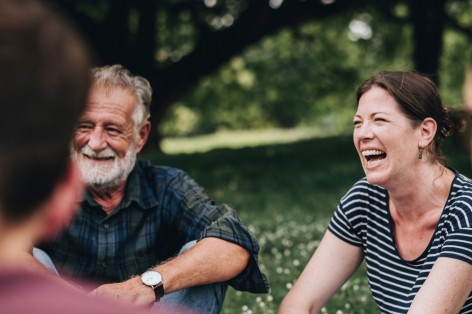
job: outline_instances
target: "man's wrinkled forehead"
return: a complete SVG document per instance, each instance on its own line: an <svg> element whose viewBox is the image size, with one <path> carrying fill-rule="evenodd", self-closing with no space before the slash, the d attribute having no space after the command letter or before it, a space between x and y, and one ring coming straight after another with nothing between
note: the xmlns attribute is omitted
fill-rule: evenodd
<svg viewBox="0 0 472 314"><path fill-rule="evenodd" d="M136 96L132 90L125 88L110 86L92 86L89 91L86 103L86 107L105 101L111 101L116 104L117 107L124 106L130 106L134 107L138 104L138 100Z"/></svg>

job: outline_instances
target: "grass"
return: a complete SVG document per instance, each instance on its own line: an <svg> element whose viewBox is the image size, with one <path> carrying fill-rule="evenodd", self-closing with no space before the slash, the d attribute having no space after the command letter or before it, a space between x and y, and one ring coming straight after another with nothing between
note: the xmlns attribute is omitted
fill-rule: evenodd
<svg viewBox="0 0 472 314"><path fill-rule="evenodd" d="M261 244L260 265L271 282L271 292L266 295L260 295L238 292L233 289L228 290L223 310L224 314L241 313L275 313L283 297L293 285L314 251L340 198L355 181L364 175L349 135L305 140L294 143L275 144L237 149L217 149L202 153L192 153L172 155L159 155L148 152L142 158L151 159L154 163L174 166L185 170L202 185L210 196L218 202L225 202L237 209L241 217L257 236ZM357 272L325 307L322 313L377 313L378 309L371 298L363 266ZM469 155L459 152L449 140L445 146L446 154L451 156L450 165L468 176L472 176Z"/></svg>
<svg viewBox="0 0 472 314"><path fill-rule="evenodd" d="M289 143L302 140L309 139L316 137L326 137L328 132L324 129L312 127L299 127L290 129L278 129L250 130L228 131L223 130L212 134L191 137L175 138L164 138L161 145L163 151L170 154L205 152L219 148L232 148L251 147L272 144Z"/></svg>

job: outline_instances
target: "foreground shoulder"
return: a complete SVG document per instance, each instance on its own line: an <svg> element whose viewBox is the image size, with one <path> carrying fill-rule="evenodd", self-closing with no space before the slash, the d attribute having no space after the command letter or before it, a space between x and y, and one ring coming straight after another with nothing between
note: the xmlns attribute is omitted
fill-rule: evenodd
<svg viewBox="0 0 472 314"><path fill-rule="evenodd" d="M116 303L111 300L97 298L93 298L76 290L72 290L68 287L49 277L26 270L14 269L8 270L2 269L0 272L0 295L1 313L39 313L60 314L64 313L66 308L68 314L80 314L84 313L93 314L109 313L120 314L141 314L149 312L123 303ZM54 302L44 302L53 298Z"/></svg>

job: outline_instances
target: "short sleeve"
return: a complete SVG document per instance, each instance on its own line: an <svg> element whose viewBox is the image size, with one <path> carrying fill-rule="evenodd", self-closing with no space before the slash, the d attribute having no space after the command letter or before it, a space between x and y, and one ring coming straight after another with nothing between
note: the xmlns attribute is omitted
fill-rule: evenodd
<svg viewBox="0 0 472 314"><path fill-rule="evenodd" d="M329 223L328 228L329 231L342 240L352 245L357 246L362 246L363 244L361 239L357 236L351 223L343 210L342 204L340 204L332 217Z"/></svg>
<svg viewBox="0 0 472 314"><path fill-rule="evenodd" d="M385 224L386 200L386 190L379 187L369 184L365 177L355 183L347 193L342 197L338 206L328 225L328 230L342 240L353 246L364 247L368 231L368 226L369 222L375 221L375 224L379 226ZM377 213L374 216L373 212Z"/></svg>
<svg viewBox="0 0 472 314"><path fill-rule="evenodd" d="M466 262L472 265L472 228L468 227L457 230L451 234L448 235L444 243L439 257L447 257L461 260Z"/></svg>
<svg viewBox="0 0 472 314"><path fill-rule="evenodd" d="M444 240L438 257L447 257L462 260L472 265L472 187L470 179L458 174L453 182L453 188L451 192L451 196L448 202L445 213L443 213L444 219L441 236Z"/></svg>

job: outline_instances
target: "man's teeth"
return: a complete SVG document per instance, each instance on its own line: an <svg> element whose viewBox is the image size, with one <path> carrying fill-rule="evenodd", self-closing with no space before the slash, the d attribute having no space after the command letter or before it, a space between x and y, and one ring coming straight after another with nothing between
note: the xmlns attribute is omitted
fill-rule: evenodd
<svg viewBox="0 0 472 314"><path fill-rule="evenodd" d="M86 157L90 159L101 160L106 160L113 159L113 156L95 156L87 155L85 154Z"/></svg>
<svg viewBox="0 0 472 314"><path fill-rule="evenodd" d="M362 155L365 156L371 156L380 155L384 154L384 152L379 150L364 150L366 151L362 151Z"/></svg>

